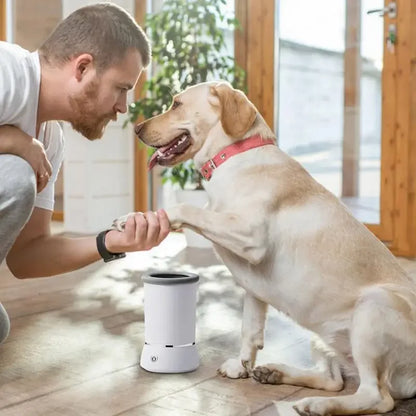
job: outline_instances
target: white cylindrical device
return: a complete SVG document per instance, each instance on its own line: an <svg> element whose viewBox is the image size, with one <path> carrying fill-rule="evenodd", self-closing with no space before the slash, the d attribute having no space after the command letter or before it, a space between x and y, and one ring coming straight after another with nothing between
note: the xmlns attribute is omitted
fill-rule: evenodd
<svg viewBox="0 0 416 416"><path fill-rule="evenodd" d="M140 362L140 366L147 371L165 373L177 373L193 371L199 366L199 358L195 342L196 304L199 276L193 273L171 272L156 272L143 276L144 289L145 344L142 351Z"/></svg>

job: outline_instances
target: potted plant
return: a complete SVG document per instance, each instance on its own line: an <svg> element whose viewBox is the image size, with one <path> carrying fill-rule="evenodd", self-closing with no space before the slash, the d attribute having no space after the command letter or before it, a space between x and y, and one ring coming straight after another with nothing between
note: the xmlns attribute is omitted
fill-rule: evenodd
<svg viewBox="0 0 416 416"><path fill-rule="evenodd" d="M202 82L213 80L227 80L236 88L245 89L245 73L235 62L234 57L228 55L226 51L226 41L225 34L228 29L231 34L234 29L239 28L238 21L224 13L227 0L164 0L160 11L146 15L145 28L153 48L153 59L152 76L144 84L144 97L129 106L129 120L134 123L139 116L147 119L164 111L170 106L173 95L192 85ZM173 167L164 169L161 174L163 184L168 183L182 190L203 190L202 178L191 160Z"/></svg>

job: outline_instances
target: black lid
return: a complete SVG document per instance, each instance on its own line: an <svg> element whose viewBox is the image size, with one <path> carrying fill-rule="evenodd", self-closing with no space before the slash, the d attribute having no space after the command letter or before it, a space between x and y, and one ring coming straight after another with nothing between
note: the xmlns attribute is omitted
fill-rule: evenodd
<svg viewBox="0 0 416 416"><path fill-rule="evenodd" d="M199 275L193 273L183 272L159 271L161 272L153 272L143 276L142 279L144 283L147 283L159 285L165 285L180 284L198 282L199 280Z"/></svg>

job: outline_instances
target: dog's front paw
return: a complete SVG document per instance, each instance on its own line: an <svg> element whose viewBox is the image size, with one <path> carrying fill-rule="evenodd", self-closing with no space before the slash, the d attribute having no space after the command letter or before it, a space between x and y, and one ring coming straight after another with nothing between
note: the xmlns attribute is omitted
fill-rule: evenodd
<svg viewBox="0 0 416 416"><path fill-rule="evenodd" d="M270 368L266 366L258 366L253 371L253 373L252 377L257 381L263 384L281 384L282 376L283 378L283 373L280 371L276 369Z"/></svg>
<svg viewBox="0 0 416 416"><path fill-rule="evenodd" d="M176 230L182 228L183 224L182 208L184 204L180 204L172 207L167 208L166 211L170 224L172 230Z"/></svg>
<svg viewBox="0 0 416 416"><path fill-rule="evenodd" d="M242 361L239 359L229 359L225 362L224 362L218 370L218 373L225 377L236 379L239 378L248 378L249 374L248 370L244 367Z"/></svg>
<svg viewBox="0 0 416 416"><path fill-rule="evenodd" d="M325 416L330 414L327 410L327 400L321 398L315 397L310 398L306 398L299 401L295 403L293 407L300 416Z"/></svg>
<svg viewBox="0 0 416 416"><path fill-rule="evenodd" d="M114 220L110 228L111 229L117 230L120 231L124 231L126 222L129 217L129 216L134 215L134 213L130 213L125 215L124 215Z"/></svg>

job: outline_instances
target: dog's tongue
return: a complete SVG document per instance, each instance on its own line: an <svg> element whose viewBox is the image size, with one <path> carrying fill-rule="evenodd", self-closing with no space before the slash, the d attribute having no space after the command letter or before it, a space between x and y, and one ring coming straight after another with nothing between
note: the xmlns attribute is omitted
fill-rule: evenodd
<svg viewBox="0 0 416 416"><path fill-rule="evenodd" d="M157 164L157 160L159 155L158 156L158 151L155 151L152 156L148 163L148 171L149 171Z"/></svg>
<svg viewBox="0 0 416 416"><path fill-rule="evenodd" d="M157 149L153 154L148 164L148 169L149 171L157 164L159 155L160 156L163 156L163 153L167 150L172 147L174 143L172 142L171 142L165 146L158 148Z"/></svg>

